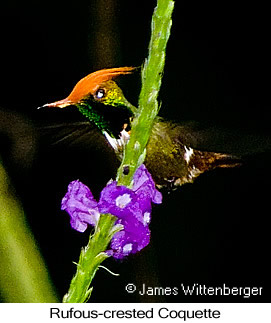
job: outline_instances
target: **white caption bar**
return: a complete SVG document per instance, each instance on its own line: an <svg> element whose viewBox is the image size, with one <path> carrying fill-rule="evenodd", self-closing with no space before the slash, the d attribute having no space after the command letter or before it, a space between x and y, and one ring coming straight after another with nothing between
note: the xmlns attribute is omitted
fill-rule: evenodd
<svg viewBox="0 0 271 323"><path fill-rule="evenodd" d="M257 304L253 303L241 304L216 304L212 303L210 304L160 303L118 304L114 303L110 304L101 303L97 304L21 304L12 304L0 304L0 321L5 323L14 322L42 323L45 322L98 322L130 322L165 322L166 320L172 322L186 322L190 323L197 322L209 322L241 323L243 322L248 323L252 322L271 323L271 317L270 304Z"/></svg>

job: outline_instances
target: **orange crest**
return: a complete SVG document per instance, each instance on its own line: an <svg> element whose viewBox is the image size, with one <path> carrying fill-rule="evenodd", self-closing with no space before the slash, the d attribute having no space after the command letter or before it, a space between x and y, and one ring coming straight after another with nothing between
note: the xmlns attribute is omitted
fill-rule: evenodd
<svg viewBox="0 0 271 323"><path fill-rule="evenodd" d="M134 67L121 67L119 68L103 69L92 73L81 79L75 86L72 91L67 98L51 103L46 104L42 107L54 107L63 108L70 105L78 103L83 97L89 94L94 94L102 83L121 75L130 74L137 68Z"/></svg>
<svg viewBox="0 0 271 323"><path fill-rule="evenodd" d="M92 73L81 79L75 86L70 94L66 99L72 102L77 102L83 97L89 94L93 94L96 92L100 85L102 83L112 79L120 75L130 74L136 68L132 67L121 67L119 68L103 69Z"/></svg>

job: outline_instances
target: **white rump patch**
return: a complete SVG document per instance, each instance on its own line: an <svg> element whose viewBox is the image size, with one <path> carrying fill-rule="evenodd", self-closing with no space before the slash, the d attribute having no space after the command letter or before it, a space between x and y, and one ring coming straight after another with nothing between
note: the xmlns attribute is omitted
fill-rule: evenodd
<svg viewBox="0 0 271 323"><path fill-rule="evenodd" d="M184 146L185 151L184 156L185 162L186 160L187 164L189 164L191 156L193 155L194 151L191 147L187 148L188 147Z"/></svg>

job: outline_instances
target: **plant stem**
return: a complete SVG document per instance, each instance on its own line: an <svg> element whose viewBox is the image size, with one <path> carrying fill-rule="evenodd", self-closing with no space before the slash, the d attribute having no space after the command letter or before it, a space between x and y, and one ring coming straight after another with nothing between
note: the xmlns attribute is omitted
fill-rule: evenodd
<svg viewBox="0 0 271 323"><path fill-rule="evenodd" d="M77 266L77 271L71 282L70 287L68 293L64 297L62 302L69 303L81 303L87 301L91 294L92 290L90 287L93 278L99 266L105 259L109 257L105 251L114 234L122 228L114 225L116 219L113 215L109 214L102 214L96 227L94 234L90 236L89 242L87 246L82 249Z"/></svg>
<svg viewBox="0 0 271 323"><path fill-rule="evenodd" d="M139 107L138 112L133 121L130 140L125 148L123 160L117 174L117 180L119 185L131 186L134 173L139 165L144 162L145 154L145 150L151 131L154 120L158 112L158 106L157 97L160 89L165 60L165 53L167 42L170 34L171 22L171 17L174 6L174 1L168 0L158 0L152 19L151 32L151 38L149 46L149 55L145 62L142 74L142 87L139 100ZM109 214L101 215L94 234L90 239L87 247L81 251L81 252L76 274L72 280L69 291L65 296L63 302L84 302L89 298L92 290L89 286L99 266L108 256L104 251L115 233L121 229L114 225L116 218ZM128 174L123 171L129 169Z"/></svg>
<svg viewBox="0 0 271 323"><path fill-rule="evenodd" d="M174 6L174 1L168 0L158 0L152 19L151 30L151 38L149 46L149 55L145 62L142 72L142 86L139 99L139 106L138 113L135 117L132 124L132 129L130 138L124 152L124 157L117 173L117 180L119 185L131 186L134 173L136 170L144 160L146 151L145 148L149 139L154 121L159 109L157 99L161 85L166 53L166 47L170 32L172 22L171 17ZM127 175L127 168L129 171Z"/></svg>

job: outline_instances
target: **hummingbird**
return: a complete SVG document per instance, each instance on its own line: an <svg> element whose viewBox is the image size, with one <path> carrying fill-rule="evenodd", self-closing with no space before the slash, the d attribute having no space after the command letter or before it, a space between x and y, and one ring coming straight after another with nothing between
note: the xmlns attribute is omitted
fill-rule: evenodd
<svg viewBox="0 0 271 323"><path fill-rule="evenodd" d="M133 73L136 68L132 67L119 67L99 70L88 75L81 79L74 87L70 94L64 99L45 104L41 107L54 108L64 108L70 106L77 108L90 124L94 124L104 136L109 144L113 149L119 159L121 159L124 147L129 140L131 132L131 123L138 111L137 107L131 104L125 97L122 90L117 84L115 80L116 77ZM144 162L152 176L158 188L166 187L170 189L174 189L186 183L192 183L201 174L207 171L217 168L228 168L240 165L240 158L230 154L221 152L203 151L196 149L193 145L193 140L187 135L184 127L180 124L157 116L154 122L151 134L146 149L146 157Z"/></svg>

